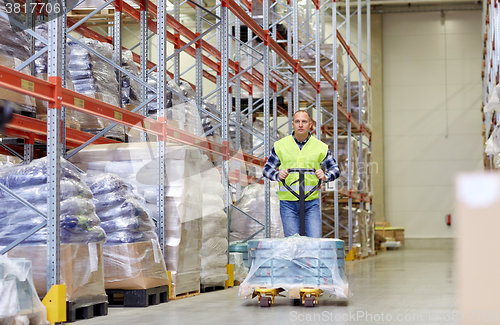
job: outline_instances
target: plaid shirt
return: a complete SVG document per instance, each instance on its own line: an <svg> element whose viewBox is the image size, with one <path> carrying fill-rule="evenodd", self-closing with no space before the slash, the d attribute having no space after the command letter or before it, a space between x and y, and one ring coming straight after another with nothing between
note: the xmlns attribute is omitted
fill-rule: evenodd
<svg viewBox="0 0 500 325"><path fill-rule="evenodd" d="M279 172L278 168L281 164L280 160L277 155L273 147L266 163L263 169L263 175L267 178L273 181L279 181ZM321 162L321 166L326 170L325 175L327 179L326 182L330 182L340 177L340 169L332 155L330 150L328 150L327 155L323 161ZM294 137L295 141L301 150L311 136L310 133L308 137L304 142L300 142ZM294 135L294 133L291 134Z"/></svg>

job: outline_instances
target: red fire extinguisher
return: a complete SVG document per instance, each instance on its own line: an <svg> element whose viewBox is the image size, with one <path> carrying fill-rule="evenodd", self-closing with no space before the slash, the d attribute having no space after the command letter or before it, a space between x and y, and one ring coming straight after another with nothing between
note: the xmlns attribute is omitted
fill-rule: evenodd
<svg viewBox="0 0 500 325"><path fill-rule="evenodd" d="M451 226L451 214L447 214L445 218L446 224L449 226Z"/></svg>

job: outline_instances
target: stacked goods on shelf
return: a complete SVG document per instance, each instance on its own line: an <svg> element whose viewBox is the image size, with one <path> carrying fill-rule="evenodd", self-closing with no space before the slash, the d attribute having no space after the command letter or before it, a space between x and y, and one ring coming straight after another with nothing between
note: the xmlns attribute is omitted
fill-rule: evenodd
<svg viewBox="0 0 500 325"><path fill-rule="evenodd" d="M227 216L224 210L224 204L222 198L224 191L219 171L213 165L210 161L206 160L201 164L201 172L203 200L203 214L201 260L201 284L207 286L223 286L228 277L226 268L228 244L227 237Z"/></svg>
<svg viewBox="0 0 500 325"><path fill-rule="evenodd" d="M265 238L265 232L262 227L265 223L264 185L256 183L245 188L240 201L236 205L237 209L233 209L230 218L230 242L237 241L243 241L249 239L254 233L260 232L252 238ZM284 237L280 215L279 198L277 194L278 186L278 182L272 182L270 190L271 195L270 200L270 238Z"/></svg>
<svg viewBox="0 0 500 325"><path fill-rule="evenodd" d="M106 235L95 212L92 193L83 180L83 175L79 173L75 167L66 161L61 160L60 205L60 235L61 244L60 249L61 281L66 284L66 299L77 303L91 297L102 297L107 300L104 289L102 244L106 239ZM46 215L48 207L47 202L48 193L47 176L48 172L47 158L35 160L28 165L5 166L0 169L0 182L29 203ZM3 203L0 209L0 246L6 246L38 225L44 222L45 218L28 208L4 191L0 191L0 196ZM32 262L34 283L39 296L45 296L47 287L47 255L46 251L47 231L46 226L7 253L10 258L27 258Z"/></svg>
<svg viewBox="0 0 500 325"><path fill-rule="evenodd" d="M366 195L370 195L370 197L373 193L372 182L372 176L371 153L368 147L364 147L363 150L363 159L362 174L362 185L363 191Z"/></svg>
<svg viewBox="0 0 500 325"><path fill-rule="evenodd" d="M497 115L496 113L500 112L500 83L493 88L493 90L489 96L488 103L483 107L484 114L490 114L491 118L485 120L484 130L484 134L487 138L485 145L485 154L489 156L489 155L493 155L493 167L498 169L500 166L500 134L499 132L500 124L496 125L495 120ZM489 166L491 162L486 162L485 165Z"/></svg>
<svg viewBox="0 0 500 325"><path fill-rule="evenodd" d="M375 255L375 250L376 252L375 245L375 213L372 211L367 211L366 220L366 225L367 231L366 229L367 247L367 252L369 256Z"/></svg>
<svg viewBox="0 0 500 325"><path fill-rule="evenodd" d="M362 93L363 101L361 105L362 123L365 128L371 129L371 86L367 85L367 83L363 80L362 87ZM359 101L359 86L358 81L351 81L351 106L352 120L359 121L360 104ZM347 82L345 85L343 103L346 104L348 92L347 91ZM339 121L343 124L347 124L347 117L339 115Z"/></svg>
<svg viewBox="0 0 500 325"><path fill-rule="evenodd" d="M39 57L35 60L35 76L43 80L48 80L48 54L44 53ZM41 120L47 121L47 114L48 102L36 98L36 117ZM66 126L75 129L80 130L80 123L75 115L75 111L66 108ZM48 27L47 23L36 25L35 32L40 35L46 39L48 39ZM38 52L44 49L47 45L35 38L35 51ZM67 75L65 88L72 90L74 90L73 84L69 75ZM66 58L69 59L69 56Z"/></svg>
<svg viewBox="0 0 500 325"><path fill-rule="evenodd" d="M352 181L352 188L355 192L357 190L360 182L358 166L359 147L359 143L357 139L353 137L349 141L347 136L338 136L338 164L340 168L341 173L337 183L339 190L349 191L348 182L349 177ZM322 141L328 145L331 152L334 153L333 146L333 139L330 137L323 136ZM348 169L349 163L348 158L348 154L347 149L350 144L351 155L351 159L350 163L351 167L351 173L352 174L348 175Z"/></svg>
<svg viewBox="0 0 500 325"><path fill-rule="evenodd" d="M167 270L171 271L172 277L172 296L200 290L200 282L202 235L202 200L200 168L201 156L199 149L192 147L167 143L165 153L165 227L165 238L164 251ZM146 199L146 206L152 213L153 220L158 220L157 196L158 192L157 159L157 150L156 143L136 143L105 145L95 145L87 148L74 155L71 160L89 174L93 175L105 173L114 173L138 188L138 193Z"/></svg>
<svg viewBox="0 0 500 325"><path fill-rule="evenodd" d="M178 85L166 75L167 80L167 84L165 108L165 115L168 124L196 135L201 135L204 133L203 128L204 127L200 115L196 106L195 93L191 86L187 82L181 81ZM157 119L158 105L156 99L154 99L147 106L147 115L153 119ZM152 73L148 79L148 85L154 89L157 87L157 73ZM148 88L147 91L147 100L154 98L156 96L156 92ZM156 136L150 136L150 141L155 141Z"/></svg>
<svg viewBox="0 0 500 325"><path fill-rule="evenodd" d="M3 37L0 37L0 65L14 69L25 61L30 57L29 46L25 32L16 27L11 21L15 19L21 21L20 17L15 17L15 13L6 9L6 3L13 4L7 0L0 0L0 12L9 15L9 18L0 17L0 33ZM12 91L2 87L0 90L0 98L15 103L14 108L14 113L22 114L27 116L34 117L36 113L36 108L35 99L20 93ZM19 71L31 76L31 74L29 66Z"/></svg>
<svg viewBox="0 0 500 325"><path fill-rule="evenodd" d="M106 289L124 289L128 290L145 289L168 285L168 276L153 222L142 202L143 198L134 193L134 189L131 185L126 183L117 175L104 173L100 175L87 177L86 181L93 194L93 201L96 209L96 213L107 236L107 240L103 248L104 281Z"/></svg>
<svg viewBox="0 0 500 325"><path fill-rule="evenodd" d="M320 51L320 66L325 69L328 74L338 83L337 100L342 103L344 95L344 66L342 56L342 49L341 45L337 45L336 61L337 72L337 76L334 75L333 56L333 44L321 44ZM314 75L315 71L315 50L309 47L304 47L299 52L299 60L302 67L306 67L305 69L309 74ZM321 101L333 101L334 89L332 85L327 81L323 80L321 83ZM300 91L308 95L310 100L315 100L316 96L316 90L308 83L304 83L299 86ZM333 109L333 105L326 105L323 107L331 111Z"/></svg>
<svg viewBox="0 0 500 325"><path fill-rule="evenodd" d="M304 287L321 289L326 293L334 296L339 299L347 299L349 294L344 262L344 241L337 239L322 239L303 237L297 235L280 239L268 239L250 240L248 244L251 263L250 270L245 280L240 286L239 295L243 298L251 298L256 287L277 288L282 288L289 292L289 298L299 298L299 290Z"/></svg>
<svg viewBox="0 0 500 325"><path fill-rule="evenodd" d="M10 259L5 256L0 256L0 324L5 325L30 324L33 325L47 325L47 315L45 307L40 300L37 294L33 281L31 261L24 259Z"/></svg>
<svg viewBox="0 0 500 325"><path fill-rule="evenodd" d="M72 41L68 42L70 49L68 68L75 91L82 94L99 100L115 106L120 106L118 90L118 84L114 68L96 55L98 53L111 61L113 60L113 48L111 44L105 43L90 39L83 38L78 41L94 51L92 51ZM79 112L75 112L77 118L80 122L81 126L81 130L91 133L97 133L111 124L108 120L91 115ZM121 141L125 141L124 127L119 124L105 134L106 137L113 138Z"/></svg>
<svg viewBox="0 0 500 325"><path fill-rule="evenodd" d="M121 76L121 97L122 107L125 107L130 110L134 108L140 104L140 94L141 88L140 83L129 76L122 73ZM128 50L124 50L122 53L122 68L126 70L129 73L138 78L140 78L137 66L134 61L132 51Z"/></svg>

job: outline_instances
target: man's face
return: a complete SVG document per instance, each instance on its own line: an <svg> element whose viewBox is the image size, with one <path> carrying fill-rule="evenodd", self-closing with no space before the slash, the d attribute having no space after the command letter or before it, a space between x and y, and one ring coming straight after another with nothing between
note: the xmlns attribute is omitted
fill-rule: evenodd
<svg viewBox="0 0 500 325"><path fill-rule="evenodd" d="M299 112L294 115L292 123L292 126L295 132L295 135L301 136L306 135L308 134L312 126L312 124L309 118L308 114L307 114L303 112Z"/></svg>

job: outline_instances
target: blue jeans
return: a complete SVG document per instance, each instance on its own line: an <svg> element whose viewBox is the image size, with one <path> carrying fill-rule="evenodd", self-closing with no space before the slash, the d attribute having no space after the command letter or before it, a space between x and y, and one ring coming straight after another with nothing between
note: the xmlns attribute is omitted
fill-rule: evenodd
<svg viewBox="0 0 500 325"><path fill-rule="evenodd" d="M283 227L285 237L291 236L295 234L299 234L300 227L299 206L299 201L290 201L280 200L280 211ZM319 204L319 199L310 200L305 202L305 234L307 237L322 238L322 228Z"/></svg>

